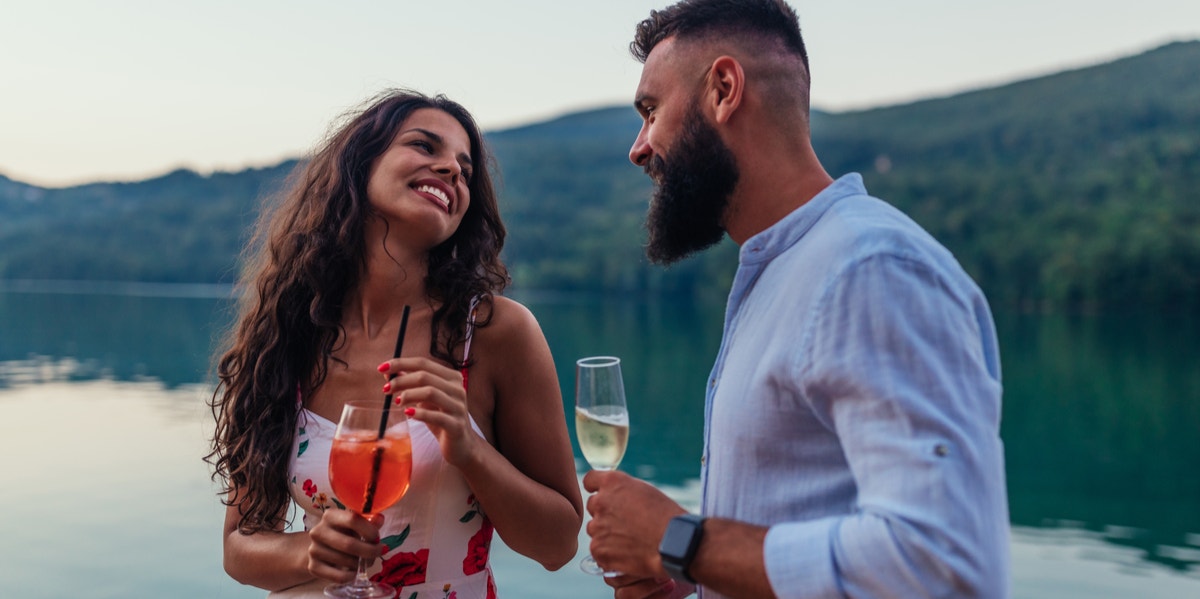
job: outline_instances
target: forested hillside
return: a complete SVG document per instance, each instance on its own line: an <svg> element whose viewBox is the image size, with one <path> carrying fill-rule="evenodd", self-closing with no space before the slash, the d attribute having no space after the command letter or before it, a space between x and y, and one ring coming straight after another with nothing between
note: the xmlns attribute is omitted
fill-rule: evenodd
<svg viewBox="0 0 1200 599"><path fill-rule="evenodd" d="M1200 42L1177 43L1112 63L949 97L866 111L814 114L814 145L831 175L861 171L871 192L905 210L953 250L995 303L1015 306L1200 308ZM625 158L640 122L632 108L624 106L570 115L530 126L487 133L501 168L502 207L510 233L506 256L517 287L722 296L736 263L736 248L730 243L666 270L646 264L641 249L649 180ZM184 170L138 183L100 183L64 189L42 189L0 177L0 279L71 279L182 282L232 282L238 253L262 196L276 187L295 162L270 168L203 176Z"/></svg>
<svg viewBox="0 0 1200 599"><path fill-rule="evenodd" d="M1172 44L1130 59L949 98L824 118L816 126L816 147L831 172L862 171L872 192L900 206L951 248L997 303L1200 305L1200 42Z"/></svg>
<svg viewBox="0 0 1200 599"><path fill-rule="evenodd" d="M20 184L0 176L0 279L58 279L73 280L231 283L236 279L237 258L264 193L276 187L295 166L294 160L273 167L204 176L182 169L158 178L132 183L99 183L62 189L43 189Z"/></svg>

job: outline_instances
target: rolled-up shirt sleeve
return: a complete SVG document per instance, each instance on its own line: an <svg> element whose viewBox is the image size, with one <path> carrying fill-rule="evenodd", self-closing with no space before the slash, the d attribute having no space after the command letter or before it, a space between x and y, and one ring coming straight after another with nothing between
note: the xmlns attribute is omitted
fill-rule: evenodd
<svg viewBox="0 0 1200 599"><path fill-rule="evenodd" d="M1008 525L1002 444L999 435L1001 385L994 330L984 297L973 285L965 285L922 260L900 254L876 254L850 263L827 283L797 344L793 375L800 400L838 438L856 490L852 513L800 522L777 523L769 528L764 550L768 578L778 597L1006 597L1008 593Z"/></svg>

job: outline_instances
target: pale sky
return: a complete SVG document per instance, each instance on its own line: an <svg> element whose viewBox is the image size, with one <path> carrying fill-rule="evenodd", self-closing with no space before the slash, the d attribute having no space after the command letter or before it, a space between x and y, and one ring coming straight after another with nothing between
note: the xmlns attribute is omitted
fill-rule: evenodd
<svg viewBox="0 0 1200 599"><path fill-rule="evenodd" d="M308 152L336 117L386 87L402 86L450 96L471 110L485 130L499 130L589 108L630 103L641 69L626 51L636 23L669 0L337 0L0 0L0 174L35 185L58 187L90 182L140 180L183 167L205 172L269 165ZM812 65L814 107L835 111L881 106L996 85L1132 55L1172 41L1200 39L1200 1L1194 0L823 0L789 0L799 14Z"/></svg>

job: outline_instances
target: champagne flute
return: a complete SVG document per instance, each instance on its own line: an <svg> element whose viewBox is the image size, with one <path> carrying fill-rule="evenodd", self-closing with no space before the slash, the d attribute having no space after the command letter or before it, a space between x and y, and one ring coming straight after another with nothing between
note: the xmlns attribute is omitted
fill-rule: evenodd
<svg viewBox="0 0 1200 599"><path fill-rule="evenodd" d="M629 422L619 358L606 356L582 358L576 362L576 397L575 420L576 436L585 459L594 470L612 470L617 468L626 450L629 432ZM581 569L586 573L611 577L620 576L619 572L605 572L589 554L580 563Z"/></svg>
<svg viewBox="0 0 1200 599"><path fill-rule="evenodd" d="M346 402L334 436L330 454L329 469L330 485L338 500L349 509L360 515L369 516L380 512L397 502L409 488L412 471L412 449L407 420L402 410L385 409L378 400ZM397 590L389 585L369 581L366 569L366 560L360 559L355 581L327 586L324 592L327 597L350 599L392 598Z"/></svg>

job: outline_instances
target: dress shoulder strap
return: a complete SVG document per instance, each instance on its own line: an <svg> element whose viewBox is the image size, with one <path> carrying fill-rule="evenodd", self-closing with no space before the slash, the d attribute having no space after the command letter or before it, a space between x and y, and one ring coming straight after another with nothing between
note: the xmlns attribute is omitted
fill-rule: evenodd
<svg viewBox="0 0 1200 599"><path fill-rule="evenodd" d="M464 350L463 355L463 362L467 361L470 355L470 350L476 319L476 310L480 300L480 296L474 296L471 301L469 308L465 334Z"/></svg>
<svg viewBox="0 0 1200 599"><path fill-rule="evenodd" d="M476 310L481 298L476 296L471 299L466 326L464 344L464 350L462 360L464 364L462 371L464 388L467 388L468 369L465 365L470 356L470 351L476 319Z"/></svg>

